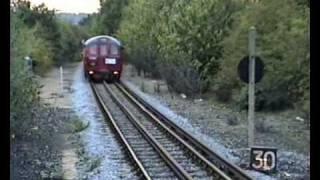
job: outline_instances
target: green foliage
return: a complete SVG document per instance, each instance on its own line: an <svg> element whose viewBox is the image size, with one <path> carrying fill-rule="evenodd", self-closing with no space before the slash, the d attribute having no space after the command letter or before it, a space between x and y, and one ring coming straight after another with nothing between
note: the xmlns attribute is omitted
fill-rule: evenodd
<svg viewBox="0 0 320 180"><path fill-rule="evenodd" d="M158 73L157 68L158 62L157 64L158 54L156 39L156 28L153 23L158 21L159 4L165 5L165 1L156 2L141 0L136 1L130 1L128 6L124 9L123 14L123 19L121 22L119 30L118 35L124 42L126 47L126 50L129 55L129 61L137 67L139 71L141 70L152 73L152 74L157 76Z"/></svg>
<svg viewBox="0 0 320 180"><path fill-rule="evenodd" d="M177 1L173 6L170 18L168 20L169 27L164 29L165 33L163 33L158 36L158 40L161 46L160 51L165 56L170 56L178 51L182 51L191 57L190 62L198 71L204 79L211 77L218 72L221 58L223 51L220 43L225 36L232 19L231 15L236 9L235 4L231 1L220 1L202 0L200 1Z"/></svg>
<svg viewBox="0 0 320 180"><path fill-rule="evenodd" d="M227 34L227 30L231 24L233 19L232 15L237 9L237 4L232 1L213 0L157 1L137 0L129 2L123 13L124 17L120 25L118 35L126 44L130 59L129 60L139 69L155 74L161 74L166 81L177 91L186 91L183 93L198 93L207 89L211 79L219 70L222 53L221 41ZM182 74L182 76L177 75L175 80L166 73L175 73L173 69L179 69L178 74ZM186 83L178 88L174 88L178 82L187 82L194 84L192 88ZM192 69L190 76L183 76L187 72L191 72L190 69ZM172 70L167 69L169 66ZM191 88L194 90L187 91Z"/></svg>
<svg viewBox="0 0 320 180"><path fill-rule="evenodd" d="M81 120L79 119L75 119L72 124L72 132L74 133L78 133L88 128L90 124L89 120L87 123L85 123Z"/></svg>
<svg viewBox="0 0 320 180"><path fill-rule="evenodd" d="M36 73L42 74L49 69L52 63L53 55L51 48L52 48L49 42L42 38L37 35L37 30L39 27L37 24L34 28L29 28L24 24L15 16L13 16L12 21L12 26L14 27L11 31L11 39L12 43L11 46L12 50L11 54L13 59L19 59L19 61L23 61L24 56L31 56L34 60L37 65L35 69Z"/></svg>
<svg viewBox="0 0 320 180"><path fill-rule="evenodd" d="M137 68L148 72L161 74L171 88L177 92L196 93L207 90L211 82L214 91L217 95L219 100L226 102L235 100L232 93L236 92L242 96L238 102L245 102L246 93L241 95L239 91L247 86L239 80L237 73L237 66L239 62L247 53L248 41L248 29L252 26L256 26L258 35L257 42L257 54L262 57L266 65L265 77L257 87L257 103L258 109L279 110L294 105L304 107L308 112L309 86L309 31L308 27L309 21L309 10L308 1L292 0L276 1L278 0L263 1L258 3L211 0L150 1L144 0L136 0L129 2L123 13L124 17L120 25L118 35L126 44L130 62L134 64ZM196 71L192 76L185 76L190 68ZM245 103L241 105L246 108Z"/></svg>
<svg viewBox="0 0 320 180"><path fill-rule="evenodd" d="M88 39L88 38L102 33L99 32L98 21L98 14L94 13L94 14L89 15L85 18L80 21L79 24L84 31L85 31L86 35L86 39Z"/></svg>
<svg viewBox="0 0 320 180"><path fill-rule="evenodd" d="M65 63L65 61L69 62L80 61L81 59L80 55L81 53L81 39L86 35L84 31L78 26L69 24L64 22L59 22L60 31L61 33L60 46L61 48L59 53L62 55L61 60L62 58Z"/></svg>
<svg viewBox="0 0 320 180"><path fill-rule="evenodd" d="M257 53L264 61L266 69L265 76L262 81L257 86L259 96L256 103L261 105L261 109L280 109L291 106L297 102L306 100L309 92L309 42L308 31L309 14L308 9L301 11L301 7L297 5L295 0L285 0L283 1L271 0L269 1L263 1L259 3L247 4L242 11L239 12L229 36L225 38L223 43L225 52L223 56L223 60L221 65L221 69L216 80L216 88L230 89L240 89L247 85L240 83L236 73L237 66L242 57L247 56L248 38L248 29L252 26L256 26L258 35L257 40Z"/></svg>
<svg viewBox="0 0 320 180"><path fill-rule="evenodd" d="M39 98L39 86L35 79L33 74L27 70L24 58L26 56L30 56L36 65L34 69L36 74L42 75L54 64L62 63L62 60L69 61L79 60L80 51L80 42L81 38L85 33L78 27L67 24L59 23L55 18L54 11L48 10L43 4L35 7L31 7L29 2L18 0L13 3L10 10L10 81L10 126L11 132L18 136L31 129L31 126L35 123L33 117L34 110L40 107Z"/></svg>
<svg viewBox="0 0 320 180"><path fill-rule="evenodd" d="M100 0L100 6L99 13L90 15L86 18L81 21L79 25L84 26L90 36L102 35L103 34L114 36L115 36L117 31L119 27L119 24L122 18L122 13L123 9L127 4L127 0Z"/></svg>
<svg viewBox="0 0 320 180"><path fill-rule="evenodd" d="M50 10L43 4L41 4L37 6L31 7L29 1L19 0L14 2L15 14L26 26L28 29L35 28L37 37L38 37L45 40L50 47L50 51L52 54L52 62L56 63L60 63L61 59L60 46L58 39L60 39L60 34L57 23L54 10Z"/></svg>
<svg viewBox="0 0 320 180"><path fill-rule="evenodd" d="M42 74L53 64L59 65L68 62L73 61L80 60L81 39L86 36L85 32L81 27L57 21L54 10L50 10L43 4L37 6L31 7L29 1L18 0L13 3L14 9L15 18L20 20L23 25L24 23L24 31L32 31L33 36L32 34L31 38L36 38L36 40L30 40L30 42L35 42L29 47L29 51L20 51L24 56L29 55L34 57L37 62L38 66L36 70Z"/></svg>
<svg viewBox="0 0 320 180"><path fill-rule="evenodd" d="M26 69L23 58L24 53L32 52L33 50L31 46L34 40L39 41L39 39L36 39L32 31L27 29L20 20L11 14L12 19L11 23L10 44L11 53L10 66L10 131L18 136L30 128L30 122L32 122L32 108L37 105L38 101L38 85L31 75Z"/></svg>
<svg viewBox="0 0 320 180"><path fill-rule="evenodd" d="M101 5L99 20L103 28L102 33L105 34L114 35L116 32L118 28L120 21L122 17L121 16L122 8L127 4L127 0L100 0L100 7Z"/></svg>

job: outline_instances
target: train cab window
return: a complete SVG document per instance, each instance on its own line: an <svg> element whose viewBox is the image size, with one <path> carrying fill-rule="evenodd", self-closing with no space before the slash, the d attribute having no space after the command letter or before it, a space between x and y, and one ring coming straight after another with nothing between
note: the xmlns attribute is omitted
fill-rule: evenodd
<svg viewBox="0 0 320 180"><path fill-rule="evenodd" d="M100 55L102 56L106 56L107 54L107 45L105 44L101 44L100 47Z"/></svg>
<svg viewBox="0 0 320 180"><path fill-rule="evenodd" d="M118 46L117 46L113 44L111 44L110 49L110 54L113 55L118 55L119 54L119 50Z"/></svg>
<svg viewBox="0 0 320 180"><path fill-rule="evenodd" d="M89 54L92 55L97 55L98 54L97 49L97 45L95 44L91 44L93 45L90 45L88 49L89 49Z"/></svg>

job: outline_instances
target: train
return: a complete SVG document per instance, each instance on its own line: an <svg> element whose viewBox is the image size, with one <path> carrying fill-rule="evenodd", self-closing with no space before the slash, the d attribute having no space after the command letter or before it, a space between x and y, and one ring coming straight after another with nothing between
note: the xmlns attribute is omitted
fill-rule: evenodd
<svg viewBox="0 0 320 180"><path fill-rule="evenodd" d="M104 81L111 82L120 81L121 76L123 67L124 59L124 48L121 42L117 39L113 37L105 35L98 35L100 36L95 36L85 41L82 41L83 49L82 54L84 77L87 79L95 81Z"/></svg>

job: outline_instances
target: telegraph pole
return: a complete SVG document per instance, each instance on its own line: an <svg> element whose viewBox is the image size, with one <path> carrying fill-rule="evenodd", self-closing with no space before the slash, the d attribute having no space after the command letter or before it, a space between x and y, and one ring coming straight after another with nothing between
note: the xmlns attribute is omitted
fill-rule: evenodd
<svg viewBox="0 0 320 180"><path fill-rule="evenodd" d="M256 54L255 49L256 43L255 45L256 37L256 31L255 27L250 27L249 34L249 46L248 44L249 52L249 81L248 96L249 94L248 103L249 107L248 108L248 143L249 147L252 147L254 144L254 128L255 128L254 124L254 120L255 116L254 117L255 105L255 56Z"/></svg>

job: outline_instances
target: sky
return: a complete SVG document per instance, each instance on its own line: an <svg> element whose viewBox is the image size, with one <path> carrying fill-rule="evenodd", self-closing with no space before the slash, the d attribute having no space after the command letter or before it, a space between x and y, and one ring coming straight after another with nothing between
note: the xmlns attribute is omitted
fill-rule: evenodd
<svg viewBox="0 0 320 180"><path fill-rule="evenodd" d="M44 2L49 9L55 9L59 11L57 12L61 12L80 13L90 13L97 12L99 7L99 0L30 0L33 6L34 5L38 5Z"/></svg>

